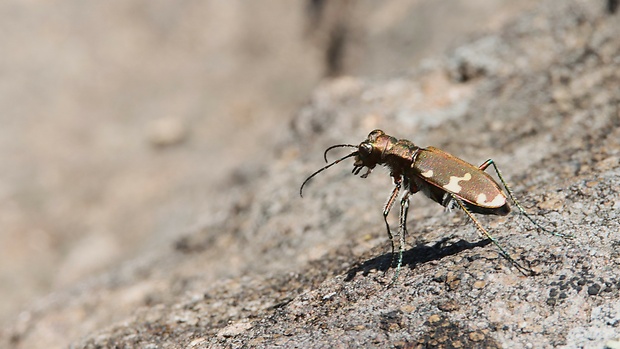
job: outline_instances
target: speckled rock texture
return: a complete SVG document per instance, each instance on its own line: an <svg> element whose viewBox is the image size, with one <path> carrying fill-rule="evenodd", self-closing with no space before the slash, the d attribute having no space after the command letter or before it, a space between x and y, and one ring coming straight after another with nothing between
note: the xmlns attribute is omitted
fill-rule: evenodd
<svg viewBox="0 0 620 349"><path fill-rule="evenodd" d="M153 251L68 290L51 294L17 319L1 338L1 347L38 348L41 342L74 348L354 348L601 348L620 340L620 120L620 14L610 12L603 2L551 0L518 18L496 34L479 37L407 73L379 79L341 78L324 83L282 132L276 148L268 149L275 157L262 171L241 173L237 184L229 189L222 216L209 224L184 233L168 250ZM392 188L388 172L377 169L367 179L352 176L350 159L314 177L299 198L299 185L310 174L324 165L322 155L328 145L360 142L376 127L422 146L436 146L477 165L492 157L520 200L538 222L558 232L576 236L572 241L541 232L515 210L506 217L477 216L514 258L538 273L525 277L498 253L497 247L481 239L463 211L447 212L420 194L413 196L408 223L409 233L401 277L393 287L386 287L395 270L389 267L389 242L382 219L382 207ZM398 223L395 211L388 217L394 228ZM333 158L350 150L341 149L329 154Z"/></svg>

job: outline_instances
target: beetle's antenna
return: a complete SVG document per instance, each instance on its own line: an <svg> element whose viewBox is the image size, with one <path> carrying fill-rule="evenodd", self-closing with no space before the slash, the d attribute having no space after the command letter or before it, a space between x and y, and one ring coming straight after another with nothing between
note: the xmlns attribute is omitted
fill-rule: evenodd
<svg viewBox="0 0 620 349"><path fill-rule="evenodd" d="M338 144L340 145L335 145L331 146L325 150L324 154L324 158L326 163L328 162L327 157L327 153L331 150L335 148L344 147L349 147L358 148L358 146L350 144Z"/></svg>
<svg viewBox="0 0 620 349"><path fill-rule="evenodd" d="M329 164L318 170L309 176L302 184L300 188L300 196L303 197L302 193L303 189L303 188L308 181L316 175L334 165L339 163L344 160L350 157L355 156L359 154L360 153L356 151L354 152L349 154Z"/></svg>

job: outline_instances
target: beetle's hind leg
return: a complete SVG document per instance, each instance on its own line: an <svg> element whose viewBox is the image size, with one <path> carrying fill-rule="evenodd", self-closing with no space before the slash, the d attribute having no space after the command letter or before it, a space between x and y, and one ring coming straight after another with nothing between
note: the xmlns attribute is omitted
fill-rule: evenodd
<svg viewBox="0 0 620 349"><path fill-rule="evenodd" d="M473 222L478 230L480 232L496 246L500 251L503 256L509 261L523 274L527 276L536 274L532 270L523 266L510 256L510 255L499 243L482 225L473 215L470 211L466 206L463 201L454 194L450 193L452 199L469 217Z"/></svg>
<svg viewBox="0 0 620 349"><path fill-rule="evenodd" d="M486 161L478 168L483 171L491 165L492 165L496 173L506 190L509 196L515 205L522 214L533 224L540 229L552 235L557 236L564 238L574 238L574 235L560 233L547 229L537 222L527 213L525 209L517 199L511 189L506 182L503 177L496 164L491 158Z"/></svg>

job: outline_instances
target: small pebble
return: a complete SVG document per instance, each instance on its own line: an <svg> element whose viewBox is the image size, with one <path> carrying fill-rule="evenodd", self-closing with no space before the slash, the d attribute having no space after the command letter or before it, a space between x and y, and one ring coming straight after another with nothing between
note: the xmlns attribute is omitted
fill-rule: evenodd
<svg viewBox="0 0 620 349"><path fill-rule="evenodd" d="M600 292L601 286L598 284L594 284L590 286L589 285L587 292L588 290L588 294L594 296L592 295L596 295Z"/></svg>

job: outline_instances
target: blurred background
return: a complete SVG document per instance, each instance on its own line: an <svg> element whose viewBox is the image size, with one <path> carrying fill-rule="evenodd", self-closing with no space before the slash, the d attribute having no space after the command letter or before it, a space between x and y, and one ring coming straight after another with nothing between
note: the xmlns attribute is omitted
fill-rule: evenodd
<svg viewBox="0 0 620 349"><path fill-rule="evenodd" d="M249 180L270 164L278 137L319 82L344 76L381 76L401 74L478 33L496 30L520 12L534 6L538 1L480 0L396 0L388 2L333 0L264 1L184 1L134 0L78 1L7 0L0 3L0 253L0 321L11 318L37 298L88 277L150 249L167 246L183 231L217 218L221 202L231 195L228 189L243 180Z"/></svg>

